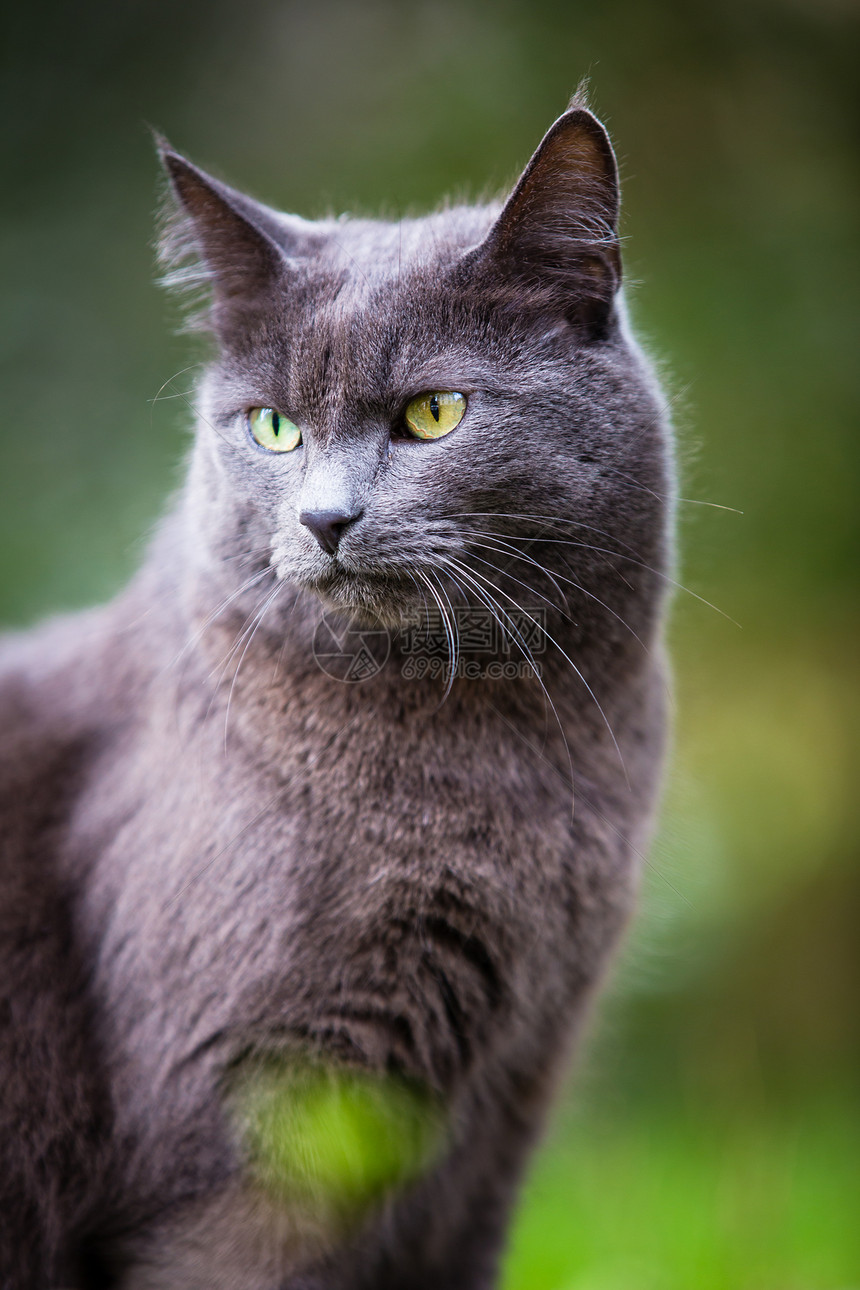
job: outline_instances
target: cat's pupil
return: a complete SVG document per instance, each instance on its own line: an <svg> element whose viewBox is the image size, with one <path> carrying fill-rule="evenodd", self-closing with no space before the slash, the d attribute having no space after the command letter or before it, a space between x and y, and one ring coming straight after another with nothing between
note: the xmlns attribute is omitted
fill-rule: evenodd
<svg viewBox="0 0 860 1290"><path fill-rule="evenodd" d="M276 437L279 433L280 419L279 414L275 411L273 411L271 421L273 433Z"/></svg>
<svg viewBox="0 0 860 1290"><path fill-rule="evenodd" d="M440 414L438 397L434 394L430 397L430 411L437 423L439 420Z"/></svg>

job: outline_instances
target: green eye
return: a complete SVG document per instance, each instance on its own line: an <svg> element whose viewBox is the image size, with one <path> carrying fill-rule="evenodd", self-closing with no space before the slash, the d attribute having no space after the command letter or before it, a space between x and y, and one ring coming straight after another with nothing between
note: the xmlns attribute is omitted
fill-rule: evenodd
<svg viewBox="0 0 860 1290"><path fill-rule="evenodd" d="M256 407L249 410L247 414L247 422L254 440L265 449L275 452L289 452L298 447L302 441L301 431L294 423L272 408L264 408Z"/></svg>
<svg viewBox="0 0 860 1290"><path fill-rule="evenodd" d="M414 398L406 407L405 418L408 429L417 438L423 440L438 439L450 433L461 421L466 409L466 398L461 393L436 391Z"/></svg>

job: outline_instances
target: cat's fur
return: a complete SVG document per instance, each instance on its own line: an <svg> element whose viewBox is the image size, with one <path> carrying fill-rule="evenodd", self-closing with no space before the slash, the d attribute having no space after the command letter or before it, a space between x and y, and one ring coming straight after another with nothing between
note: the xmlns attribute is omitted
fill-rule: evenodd
<svg viewBox="0 0 860 1290"><path fill-rule="evenodd" d="M7 1290L59 1285L334 1290L476 1290L493 1284L511 1201L565 1055L629 910L653 813L663 744L665 684L659 644L672 476L663 405L651 372L629 335L620 299L616 166L603 127L576 102L547 135L505 207L463 207L393 224L348 219L315 223L273 213L206 176L163 146L176 208L164 244L177 276L206 282L218 353L197 390L198 426L187 483L137 578L113 604L6 640L0 656L0 1281ZM264 1197L251 1182L230 1107L229 1074L262 1052L289 1061L309 1049L325 1060L404 1074L443 1100L448 1126L444 1155L417 1181L339 1234ZM433 590L455 602L493 597L503 623L516 603L546 615L538 681L455 678L443 703L444 679L405 679L401 616L433 605ZM313 659L321 608L391 628L391 656L378 674L358 685L330 678ZM434 388L465 392L469 410L455 433L432 443L402 436L404 403ZM302 448L270 455L250 441L242 413L257 404L279 408L303 428ZM297 517L307 507L360 512L332 558ZM510 657L523 650L509 618Z"/></svg>

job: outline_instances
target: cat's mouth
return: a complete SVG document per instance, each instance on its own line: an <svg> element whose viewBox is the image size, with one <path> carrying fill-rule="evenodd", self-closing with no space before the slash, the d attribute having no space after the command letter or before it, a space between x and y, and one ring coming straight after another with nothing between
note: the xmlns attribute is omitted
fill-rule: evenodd
<svg viewBox="0 0 860 1290"><path fill-rule="evenodd" d="M347 613L358 623L367 626L399 627L404 615L423 603L417 580L404 571L392 568L380 571L348 569L338 563L324 572L304 580L306 588L318 597L326 609Z"/></svg>

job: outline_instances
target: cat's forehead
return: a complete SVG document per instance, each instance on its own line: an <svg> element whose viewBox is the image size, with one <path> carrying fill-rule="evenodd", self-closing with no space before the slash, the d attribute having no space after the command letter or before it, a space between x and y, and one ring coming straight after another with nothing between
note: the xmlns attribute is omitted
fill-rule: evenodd
<svg viewBox="0 0 860 1290"><path fill-rule="evenodd" d="M342 220L318 226L326 239L317 256L306 264L300 290L293 294L287 285L276 325L269 331L269 352L275 377L287 387L292 406L323 412L326 405L348 393L365 403L400 396L404 391L454 375L465 353L474 350L466 301L451 286L451 269L469 249L479 243L493 220L492 209L451 210L420 220L405 220L394 223Z"/></svg>
<svg viewBox="0 0 860 1290"><path fill-rule="evenodd" d="M307 225L317 231L320 263L337 267L349 277L354 276L356 287L372 285L395 277L411 267L437 264L441 267L451 264L484 239L498 213L498 205L450 207L419 218L406 217L388 221L357 218L348 215Z"/></svg>

